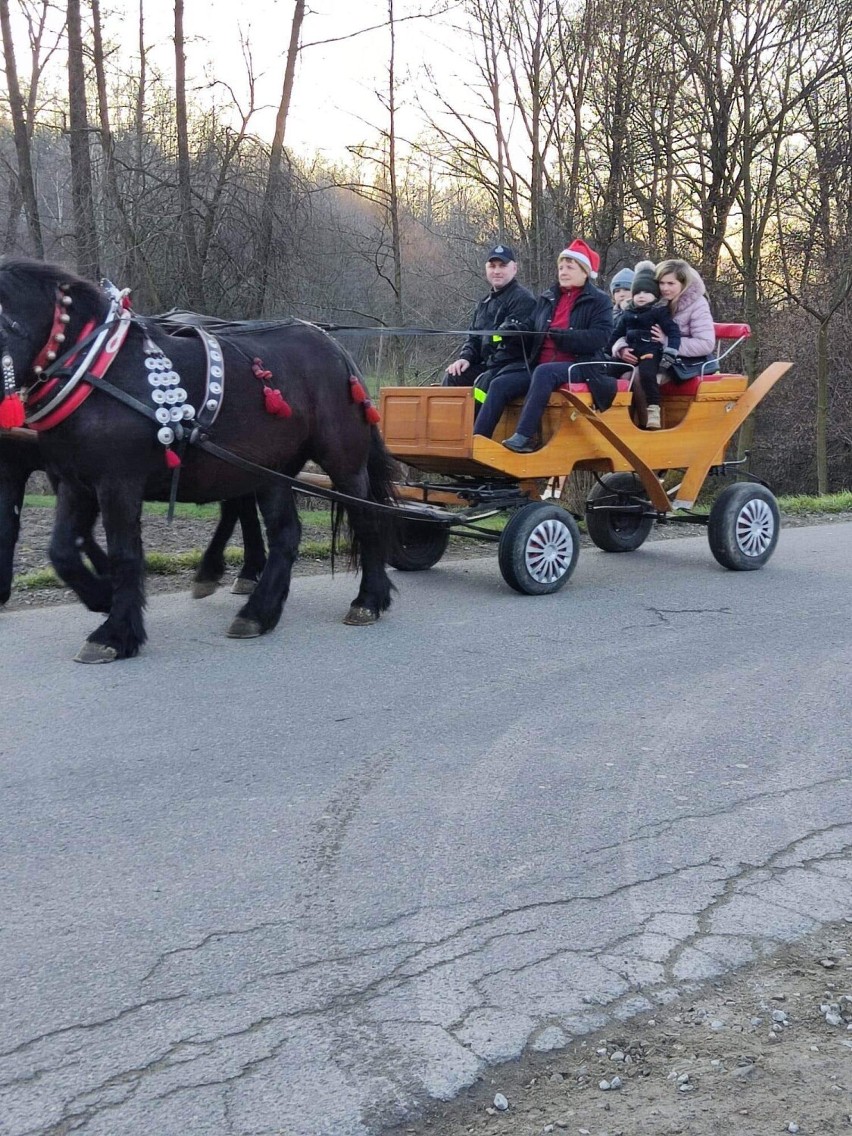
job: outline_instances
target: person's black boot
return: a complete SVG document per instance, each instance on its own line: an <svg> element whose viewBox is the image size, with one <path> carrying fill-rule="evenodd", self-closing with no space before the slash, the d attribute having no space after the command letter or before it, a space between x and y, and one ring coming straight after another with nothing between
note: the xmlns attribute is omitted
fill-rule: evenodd
<svg viewBox="0 0 852 1136"><path fill-rule="evenodd" d="M502 444L505 448L518 453L532 453L536 448L531 438L517 433L504 440Z"/></svg>

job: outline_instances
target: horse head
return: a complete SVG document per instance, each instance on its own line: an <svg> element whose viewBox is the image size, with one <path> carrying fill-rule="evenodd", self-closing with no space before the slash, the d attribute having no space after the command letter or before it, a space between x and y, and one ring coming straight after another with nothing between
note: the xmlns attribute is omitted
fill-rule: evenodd
<svg viewBox="0 0 852 1136"><path fill-rule="evenodd" d="M41 373L72 347L85 326L90 322L101 323L108 308L108 301L97 285L83 279L59 266L30 260L8 258L0 262L0 364L3 368L0 386L0 403L9 395L25 389L38 380Z"/></svg>

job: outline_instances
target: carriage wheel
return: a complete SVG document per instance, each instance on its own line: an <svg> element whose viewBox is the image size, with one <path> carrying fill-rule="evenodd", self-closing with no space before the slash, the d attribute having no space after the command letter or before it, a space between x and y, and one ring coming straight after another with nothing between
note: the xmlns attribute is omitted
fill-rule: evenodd
<svg viewBox="0 0 852 1136"><path fill-rule="evenodd" d="M394 528L391 551L388 558L389 565L401 571L412 572L426 570L437 564L446 551L449 540L449 527L437 523L408 519L397 521Z"/></svg>
<svg viewBox="0 0 852 1136"><path fill-rule="evenodd" d="M572 515L558 506L534 502L518 510L511 518L501 535L498 551L499 568L506 583L520 593L530 595L548 594L559 590L569 579L576 565L579 552L579 529Z"/></svg>
<svg viewBox="0 0 852 1136"><path fill-rule="evenodd" d="M780 529L780 514L774 494L761 485L739 483L727 487L714 502L709 515L708 538L712 554L721 565L733 571L747 571L759 569L768 561L776 546Z"/></svg>
<svg viewBox="0 0 852 1136"><path fill-rule="evenodd" d="M606 474L592 489L587 499L586 521L589 537L597 547L608 552L629 552L638 549L650 534L655 519L653 513L636 511L635 506L640 503L650 509L650 504L640 479L632 472ZM615 506L624 504L635 507L621 511ZM606 508L589 508L589 504L610 506Z"/></svg>

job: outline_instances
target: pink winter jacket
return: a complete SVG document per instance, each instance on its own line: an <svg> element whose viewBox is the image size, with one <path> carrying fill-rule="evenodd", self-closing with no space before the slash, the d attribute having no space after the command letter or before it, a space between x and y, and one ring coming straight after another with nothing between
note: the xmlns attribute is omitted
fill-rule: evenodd
<svg viewBox="0 0 852 1136"><path fill-rule="evenodd" d="M703 280L696 273L695 278L683 291L677 301L677 309L672 316L680 328L682 337L678 353L681 358L688 359L700 357L711 354L715 350L716 342L713 319L705 292ZM612 346L612 357L620 358L620 350L628 345L625 338L620 338Z"/></svg>

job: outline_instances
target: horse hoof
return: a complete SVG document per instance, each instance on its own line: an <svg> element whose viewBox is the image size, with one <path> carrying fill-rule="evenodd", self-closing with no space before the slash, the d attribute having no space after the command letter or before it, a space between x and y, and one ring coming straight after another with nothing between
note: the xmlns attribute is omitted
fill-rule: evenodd
<svg viewBox="0 0 852 1136"><path fill-rule="evenodd" d="M117 658L117 652L115 648L103 644L86 641L76 655L74 661L86 664L96 664L109 663L113 661Z"/></svg>
<svg viewBox="0 0 852 1136"><path fill-rule="evenodd" d="M368 608L357 606L353 604L344 618L343 622L347 625L359 626L368 625L374 623L378 620L378 615Z"/></svg>
<svg viewBox="0 0 852 1136"><path fill-rule="evenodd" d="M214 581L199 581L197 580L192 583L191 592L192 598L199 599L205 598L215 593L218 587L218 582Z"/></svg>
<svg viewBox="0 0 852 1136"><path fill-rule="evenodd" d="M230 590L232 594L239 595L251 595L254 591L257 585L256 581L238 577L234 581Z"/></svg>
<svg viewBox="0 0 852 1136"><path fill-rule="evenodd" d="M226 633L227 637L241 639L246 639L258 637L262 634L262 629L259 622L239 616L236 616L232 622Z"/></svg>

